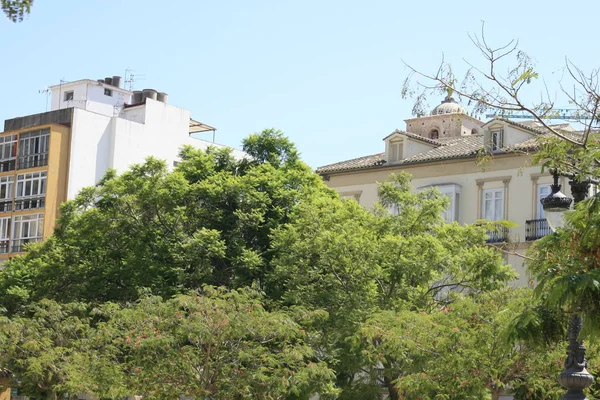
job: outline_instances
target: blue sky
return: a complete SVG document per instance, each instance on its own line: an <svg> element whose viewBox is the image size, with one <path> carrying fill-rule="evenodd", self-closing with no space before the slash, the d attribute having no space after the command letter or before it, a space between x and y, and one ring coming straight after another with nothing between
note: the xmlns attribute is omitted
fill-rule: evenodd
<svg viewBox="0 0 600 400"><path fill-rule="evenodd" d="M152 88L167 92L171 103L191 110L193 118L217 127L216 141L238 148L246 135L270 127L281 129L297 144L305 161L314 167L346 159L383 151L382 139L395 129L404 127L403 120L410 117L411 101L401 99L400 90L407 72L402 59L425 71L434 71L443 53L459 72L463 66L462 59L477 60L479 55L466 34L478 31L484 19L489 40L500 45L512 38L520 38L520 47L534 58L539 70L553 89L566 55L586 70L598 66L596 19L600 11L600 2L595 0L562 2L520 1L345 1L209 1L103 0L35 0L31 15L19 25L0 18L3 94L0 98L0 119L4 119L45 111L45 96L37 91L60 81L123 75L128 67L145 76L136 85L135 89ZM532 99L539 93L534 89L530 95Z"/></svg>

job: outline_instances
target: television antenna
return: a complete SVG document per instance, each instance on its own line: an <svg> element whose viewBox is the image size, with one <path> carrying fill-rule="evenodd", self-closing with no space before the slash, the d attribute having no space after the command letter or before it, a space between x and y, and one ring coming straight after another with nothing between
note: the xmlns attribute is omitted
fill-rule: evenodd
<svg viewBox="0 0 600 400"><path fill-rule="evenodd" d="M48 109L48 103L51 92L49 88L44 88L46 89L42 89L38 90L38 93L41 94L45 94L46 99L45 100L45 110L47 113Z"/></svg>
<svg viewBox="0 0 600 400"><path fill-rule="evenodd" d="M127 90L132 91L134 90L135 84L136 82L141 81L145 79L145 74L134 74L135 70L130 68L125 69L124 86Z"/></svg>

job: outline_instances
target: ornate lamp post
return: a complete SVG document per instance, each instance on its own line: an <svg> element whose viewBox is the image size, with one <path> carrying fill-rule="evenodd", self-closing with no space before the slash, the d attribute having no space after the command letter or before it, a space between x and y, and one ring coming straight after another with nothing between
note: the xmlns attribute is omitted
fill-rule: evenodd
<svg viewBox="0 0 600 400"><path fill-rule="evenodd" d="M585 357L585 347L582 341L578 339L582 328L582 317L575 311L572 316L568 330L568 336L567 357L564 363L565 370L558 376L558 381L567 391L561 400L588 400L583 391L586 388L593 384L594 380L593 376L587 371L587 361ZM559 175L557 171L553 172L554 183L551 187L552 192L546 197L541 200L550 228L554 231L564 225L564 212L570 209L572 199L560 192L561 187L558 183ZM578 182L571 180L570 183L572 193L576 203L586 198L590 185L590 181Z"/></svg>

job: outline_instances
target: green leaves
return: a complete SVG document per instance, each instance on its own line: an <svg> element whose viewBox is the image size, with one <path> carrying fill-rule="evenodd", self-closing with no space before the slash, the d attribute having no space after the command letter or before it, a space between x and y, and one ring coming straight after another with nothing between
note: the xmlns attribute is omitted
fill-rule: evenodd
<svg viewBox="0 0 600 400"><path fill-rule="evenodd" d="M249 290L229 291L207 287L200 294L187 296L181 295L167 301L154 297L144 298L130 306L123 307L108 303L93 312L94 318L90 317L89 308L81 304L60 304L47 300L33 306L30 316L0 320L0 361L18 376L22 389L30 395L84 393L104 398L116 398L137 393L149 399L162 399L177 396L224 398L254 398L277 399L298 398L305 399L317 392L327 397L336 393L332 383L334 374L325 364L312 361L313 351L304 341L305 333L284 313L267 311L262 307L260 294Z"/></svg>
<svg viewBox="0 0 600 400"><path fill-rule="evenodd" d="M31 7L33 3L33 0L0 0L0 6L2 10L8 18L10 20L13 22L21 22L26 14L29 14Z"/></svg>

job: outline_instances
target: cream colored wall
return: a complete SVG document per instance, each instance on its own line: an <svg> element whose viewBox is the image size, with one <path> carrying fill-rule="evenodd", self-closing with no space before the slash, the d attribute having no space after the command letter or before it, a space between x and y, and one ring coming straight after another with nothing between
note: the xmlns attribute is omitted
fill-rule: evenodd
<svg viewBox="0 0 600 400"><path fill-rule="evenodd" d="M533 165L529 156L499 155L494 157L493 162L484 169L477 165L475 159L447 161L443 162L381 168L362 172L331 175L327 185L343 193L351 193L359 198L360 205L371 208L378 199L378 183L386 180L390 174L405 171L413 174L413 188L425 186L452 183L462 186L459 204L459 223L472 223L481 218L481 191L490 188L505 188L505 218L519 225L510 231L511 242L515 243L509 250L514 253L513 246L518 245L524 252L529 243L517 244L525 241L526 220L537 219L537 184L550 184L552 180L548 173L542 174L540 166ZM516 284L525 285L529 282L523 266L523 257L508 255L508 262L515 267L521 276Z"/></svg>
<svg viewBox="0 0 600 400"><path fill-rule="evenodd" d="M403 155L402 159L407 158L420 153L428 151L436 147L432 145L428 145L418 141L409 139L410 138L404 138Z"/></svg>

